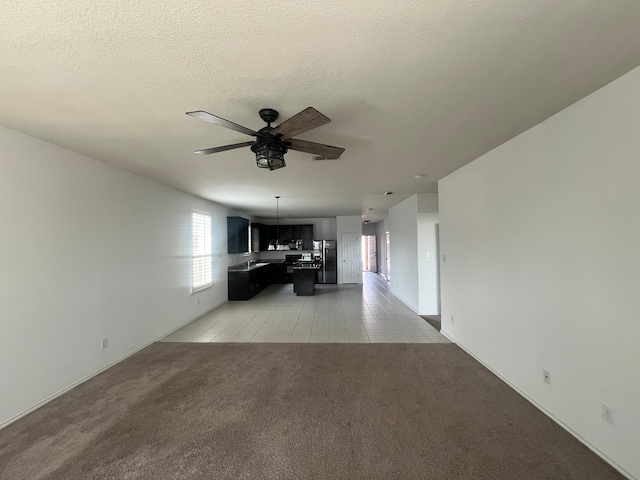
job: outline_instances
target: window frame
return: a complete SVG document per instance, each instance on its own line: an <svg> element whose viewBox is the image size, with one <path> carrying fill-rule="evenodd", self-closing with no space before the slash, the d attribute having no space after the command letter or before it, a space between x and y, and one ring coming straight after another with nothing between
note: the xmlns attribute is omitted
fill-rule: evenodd
<svg viewBox="0 0 640 480"><path fill-rule="evenodd" d="M191 235L191 294L197 293L213 286L213 277L212 273L213 267L212 240L212 217L211 213L205 211L191 208L190 213ZM195 286L194 282L195 278L195 266L196 260L208 258L208 282L203 283ZM204 253L196 253L194 246L196 233L194 220L195 214L203 217L204 228L203 237ZM205 262L205 278L207 272ZM209 242L206 243L208 232ZM207 232L207 218L208 220L208 227L209 231Z"/></svg>
<svg viewBox="0 0 640 480"><path fill-rule="evenodd" d="M252 247L252 226L251 228L252 223L250 219L247 227L248 231L248 236L247 234L248 240L248 249L247 253L243 254L243 255L247 256L252 254L253 252L254 254Z"/></svg>

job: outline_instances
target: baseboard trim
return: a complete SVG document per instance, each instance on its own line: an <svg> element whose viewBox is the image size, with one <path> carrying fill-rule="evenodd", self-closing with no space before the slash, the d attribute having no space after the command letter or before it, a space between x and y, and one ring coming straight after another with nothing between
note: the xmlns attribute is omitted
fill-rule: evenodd
<svg viewBox="0 0 640 480"><path fill-rule="evenodd" d="M616 470L630 480L640 480L640 479L612 459L606 454L594 446L547 410L527 394L518 387L511 383L510 381L462 344L452 336L441 329L443 335L462 349L503 381L511 388L537 408L539 410L564 429L603 460L610 465Z"/></svg>
<svg viewBox="0 0 640 480"><path fill-rule="evenodd" d="M96 376L122 361L166 336L176 331L200 317L209 313L217 307L214 308L193 319L189 320L172 330L161 335L113 361L105 366L83 377L77 381L53 394L29 408L8 419L0 424L0 430L29 414L79 385Z"/></svg>

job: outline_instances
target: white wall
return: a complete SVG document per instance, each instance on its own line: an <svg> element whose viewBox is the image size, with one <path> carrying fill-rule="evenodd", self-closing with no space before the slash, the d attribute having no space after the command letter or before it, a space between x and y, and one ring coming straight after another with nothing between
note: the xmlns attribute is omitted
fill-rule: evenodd
<svg viewBox="0 0 640 480"><path fill-rule="evenodd" d="M638 210L640 203L640 101L640 69L636 69L440 181L439 186L441 252L447 260L441 264L443 331L628 475L640 476L640 255L640 224ZM615 408L615 426L605 423L601 417L602 402ZM551 386L542 382L543 368L551 372Z"/></svg>
<svg viewBox="0 0 640 480"><path fill-rule="evenodd" d="M391 270L390 286L392 294L420 315L439 315L437 231L438 215L438 198L436 193L420 193L412 196L389 209L388 221L390 234Z"/></svg>
<svg viewBox="0 0 640 480"><path fill-rule="evenodd" d="M418 274L418 314L423 315L440 315L439 286L439 272L437 230L439 220L438 207L438 193L421 193L416 195L418 213L417 214L417 232L418 240L417 244Z"/></svg>
<svg viewBox="0 0 640 480"><path fill-rule="evenodd" d="M161 336L196 318L227 300L227 278L226 209L154 182L7 129L0 127L0 346L0 427L52 396ZM213 273L214 287L194 295L190 295L190 211L192 207L212 213L214 262ZM108 336L109 347L101 352L100 341Z"/></svg>
<svg viewBox="0 0 640 480"><path fill-rule="evenodd" d="M387 217L385 219L375 224L376 228L377 243L378 263L378 272L386 278L387 277L386 252L386 231L388 231L387 222Z"/></svg>
<svg viewBox="0 0 640 480"><path fill-rule="evenodd" d="M392 294L398 298L415 312L419 312L419 293L418 280L419 274L417 258L418 246L418 205L416 195L414 195L389 209L388 222L390 234L391 274L390 289Z"/></svg>
<svg viewBox="0 0 640 480"><path fill-rule="evenodd" d="M337 280L338 284L344 284L343 265L343 258L341 246L342 234L345 233L356 233L358 236L358 244L357 244L359 268L358 269L358 283L362 284L361 240L362 232L362 220L361 216L336 216L337 259L338 265Z"/></svg>

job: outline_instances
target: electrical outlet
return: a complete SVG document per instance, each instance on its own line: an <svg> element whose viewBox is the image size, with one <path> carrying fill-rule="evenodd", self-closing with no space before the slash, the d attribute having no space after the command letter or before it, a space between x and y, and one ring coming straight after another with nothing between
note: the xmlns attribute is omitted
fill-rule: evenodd
<svg viewBox="0 0 640 480"><path fill-rule="evenodd" d="M101 341L101 349L103 350L107 348L108 346L108 338L103 338Z"/></svg>
<svg viewBox="0 0 640 480"><path fill-rule="evenodd" d="M443 254L442 257L442 261L443 263L446 262L446 254Z"/></svg>
<svg viewBox="0 0 640 480"><path fill-rule="evenodd" d="M197 305L201 304L200 303L200 298L197 298Z"/></svg>
<svg viewBox="0 0 640 480"><path fill-rule="evenodd" d="M452 315L450 316L451 324L452 324L456 323L454 321L454 316Z"/></svg>
<svg viewBox="0 0 640 480"><path fill-rule="evenodd" d="M426 258L430 258L430 252L427 251L426 254Z"/></svg>
<svg viewBox="0 0 640 480"><path fill-rule="evenodd" d="M602 406L602 417L606 422L612 424L610 425L614 425L614 416L615 410L611 407L603 403Z"/></svg>
<svg viewBox="0 0 640 480"><path fill-rule="evenodd" d="M549 371L545 370L543 370L543 379L544 383L551 384L550 373Z"/></svg>

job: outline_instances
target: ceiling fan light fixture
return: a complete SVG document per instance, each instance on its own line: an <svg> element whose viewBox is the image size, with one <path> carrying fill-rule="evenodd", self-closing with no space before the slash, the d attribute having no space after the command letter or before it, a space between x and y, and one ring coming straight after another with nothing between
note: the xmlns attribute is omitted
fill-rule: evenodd
<svg viewBox="0 0 640 480"><path fill-rule="evenodd" d="M250 148L256 155L256 163L259 168L266 168L270 170L275 170L286 166L284 155L287 151L287 148L275 139L264 138L259 141Z"/></svg>

